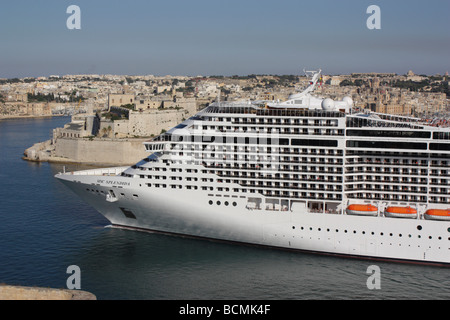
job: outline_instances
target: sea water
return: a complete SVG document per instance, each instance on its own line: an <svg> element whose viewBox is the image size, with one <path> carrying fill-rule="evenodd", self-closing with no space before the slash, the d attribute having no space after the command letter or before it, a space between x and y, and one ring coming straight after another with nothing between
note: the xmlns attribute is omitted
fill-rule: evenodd
<svg viewBox="0 0 450 320"><path fill-rule="evenodd" d="M15 285L67 288L67 281L71 274L67 272L68 266L79 266L81 290L92 292L99 299L142 299L265 300L344 299L450 299L450 268L444 268L341 258L210 241L152 233L111 228L108 221L53 177L57 173L63 171L63 164L27 162L21 159L24 150L37 142L50 139L52 128L61 127L71 120L67 116L41 119L0 120L0 283ZM66 170L71 171L87 167L76 165L66 165ZM379 274L372 274L372 265L378 266ZM373 286L374 276L378 286Z"/></svg>

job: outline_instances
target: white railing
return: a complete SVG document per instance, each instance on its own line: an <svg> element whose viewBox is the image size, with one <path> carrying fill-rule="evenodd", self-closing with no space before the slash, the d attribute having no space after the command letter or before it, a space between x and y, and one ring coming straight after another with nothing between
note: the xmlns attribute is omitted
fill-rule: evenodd
<svg viewBox="0 0 450 320"><path fill-rule="evenodd" d="M166 148L167 142L163 141L146 141L148 142L144 142L145 147L147 151L153 152L160 151L164 151Z"/></svg>
<svg viewBox="0 0 450 320"><path fill-rule="evenodd" d="M104 176L114 176L119 175L128 168L130 167L126 166L124 167L103 168L97 169L93 169L85 170L70 172L65 172L65 174L80 175Z"/></svg>

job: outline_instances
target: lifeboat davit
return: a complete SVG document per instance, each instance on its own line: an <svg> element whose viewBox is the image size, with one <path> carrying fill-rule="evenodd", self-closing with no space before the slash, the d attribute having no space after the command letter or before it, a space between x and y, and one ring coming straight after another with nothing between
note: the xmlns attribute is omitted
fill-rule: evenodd
<svg viewBox="0 0 450 320"><path fill-rule="evenodd" d="M353 204L348 206L346 210L347 214L351 215L370 216L377 216L378 214L378 208L372 205L368 204L369 205L357 204Z"/></svg>
<svg viewBox="0 0 450 320"><path fill-rule="evenodd" d="M385 211L385 215L386 217L399 218L417 218L417 210L413 208L409 207L387 207Z"/></svg>
<svg viewBox="0 0 450 320"><path fill-rule="evenodd" d="M430 220L450 221L450 209L430 209L426 211L424 215L425 219Z"/></svg>

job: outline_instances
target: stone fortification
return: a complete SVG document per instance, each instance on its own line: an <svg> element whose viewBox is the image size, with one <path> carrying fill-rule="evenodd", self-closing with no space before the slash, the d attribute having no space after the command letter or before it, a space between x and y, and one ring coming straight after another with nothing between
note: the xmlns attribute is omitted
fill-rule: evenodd
<svg viewBox="0 0 450 320"><path fill-rule="evenodd" d="M143 143L146 139L101 139L97 138L93 139L67 138L59 138L55 144L51 144L51 140L36 144L24 151L24 159L29 161L73 163L99 164L104 165L130 165L135 163L148 156Z"/></svg>
<svg viewBox="0 0 450 320"><path fill-rule="evenodd" d="M148 152L146 152L143 142L149 139L81 139L59 138L52 155L59 159L66 159L73 162L104 164L117 164L121 165L128 164L133 164L148 156Z"/></svg>
<svg viewBox="0 0 450 320"><path fill-rule="evenodd" d="M129 120L114 121L113 128L113 133L116 138L135 136L145 137L156 136L160 134L162 130L169 130L194 114L184 109L180 110L166 110L162 111L158 110L146 110L142 112L138 112L134 111L129 113Z"/></svg>

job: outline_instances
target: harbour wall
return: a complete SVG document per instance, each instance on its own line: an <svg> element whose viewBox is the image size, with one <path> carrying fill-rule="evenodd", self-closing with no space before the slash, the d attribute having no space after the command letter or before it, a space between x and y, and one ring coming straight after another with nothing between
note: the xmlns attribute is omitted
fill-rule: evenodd
<svg viewBox="0 0 450 320"><path fill-rule="evenodd" d="M89 163L114 164L133 164L148 156L148 152L146 152L143 142L149 139L81 139L59 138L55 145L55 149L53 155L58 158L65 158L73 160L74 162Z"/></svg>
<svg viewBox="0 0 450 320"><path fill-rule="evenodd" d="M131 165L141 160L149 155L142 143L149 139L121 139L95 138L91 139L85 138L58 138L53 144L51 140L36 144L24 152L24 159L31 161L46 161L51 162L74 163L98 164L107 165Z"/></svg>

